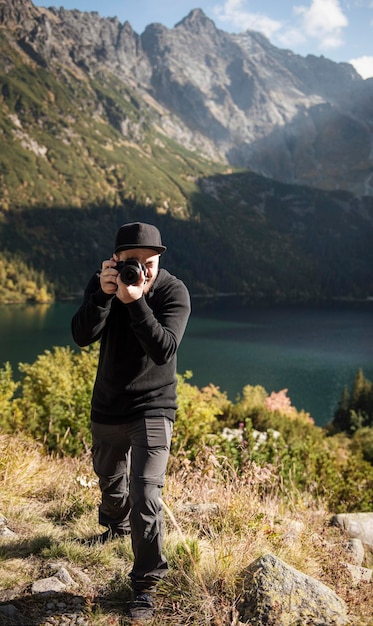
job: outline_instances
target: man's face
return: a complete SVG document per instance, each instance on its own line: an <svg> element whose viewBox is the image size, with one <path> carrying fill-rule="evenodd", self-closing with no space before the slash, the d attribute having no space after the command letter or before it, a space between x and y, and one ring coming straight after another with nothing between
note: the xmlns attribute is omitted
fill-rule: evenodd
<svg viewBox="0 0 373 626"><path fill-rule="evenodd" d="M159 267L159 259L160 255L151 249L143 248L136 248L134 249L124 250L119 252L117 256L120 261L124 261L130 258L138 260L146 268L145 277L146 283L144 287L144 294L146 295L150 290L157 276Z"/></svg>

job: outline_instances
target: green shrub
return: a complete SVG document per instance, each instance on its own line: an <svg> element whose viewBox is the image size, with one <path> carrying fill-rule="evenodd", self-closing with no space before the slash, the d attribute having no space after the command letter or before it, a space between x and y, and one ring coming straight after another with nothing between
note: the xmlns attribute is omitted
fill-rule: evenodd
<svg viewBox="0 0 373 626"><path fill-rule="evenodd" d="M173 446L175 456L181 451L190 459L194 459L198 451L205 441L208 434L216 431L218 423L217 419L230 404L225 393L220 392L219 388L211 384L201 389L186 382L192 376L192 372L186 372L184 376L178 375L178 407L174 431Z"/></svg>
<svg viewBox="0 0 373 626"><path fill-rule="evenodd" d="M6 362L0 370L0 429L8 433L11 430L10 425L12 423L13 405L13 398L19 384L13 380L13 373L12 368L9 362Z"/></svg>
<svg viewBox="0 0 373 626"><path fill-rule="evenodd" d="M326 493L329 509L334 512L369 512L372 510L373 494L373 467L369 463L354 455L349 455L346 461L338 465L332 477L334 479L328 483L329 490Z"/></svg>
<svg viewBox="0 0 373 626"><path fill-rule="evenodd" d="M345 432L351 435L360 428L365 427L373 427L373 383L365 377L362 369L359 369L355 376L350 392L346 386L343 391L332 421L329 427L330 433Z"/></svg>
<svg viewBox="0 0 373 626"><path fill-rule="evenodd" d="M365 461L369 462L373 465L373 427L362 427L355 432L352 438L350 447L354 454L360 454Z"/></svg>
<svg viewBox="0 0 373 626"><path fill-rule="evenodd" d="M350 447L348 438L341 446L341 440L328 436L325 430L315 425L309 415L292 407L285 390L268 395L264 388L247 386L236 404L228 407L229 426L241 426L236 436L228 440L220 433L209 438L217 456L225 456L238 473L244 473L251 464L271 470L272 482L263 484L262 491L273 489L277 480L277 488L283 493L284 497L293 499L297 495L307 494L315 498L321 498L333 511L346 510L369 510L369 505L373 500L373 491L372 472L368 462L372 448L371 428L366 431L362 429L358 430ZM362 498L362 485L365 491Z"/></svg>
<svg viewBox="0 0 373 626"><path fill-rule="evenodd" d="M275 489L286 499L293 500L306 495L315 499L319 498L333 511L368 511L373 500L373 430L368 427L358 429L352 438L340 434L332 436L326 431L314 425L309 415L292 407L285 390L270 395L261 387L245 387L241 398L234 405L227 399L227 395L211 384L201 389L189 383L191 373L187 372L182 376L178 376L178 407L174 431L171 462L176 471L186 462L197 466L203 456L214 462L210 470L223 481L227 470L245 478L252 469L272 478L261 483L260 493ZM7 363L0 371L0 426L4 432L22 432L42 443L49 452L77 456L90 446L90 405L98 358L98 343L91 347L75 352L67 347L57 347L38 356L33 364L20 363L21 380L14 383L11 366Z"/></svg>
<svg viewBox="0 0 373 626"><path fill-rule="evenodd" d="M75 455L90 446L90 404L93 385L95 379L98 356L98 345L76 353L67 347L57 347L38 356L34 364L18 364L23 377L20 384L20 396L14 401L16 405L17 427L45 444L48 450L71 455Z"/></svg>

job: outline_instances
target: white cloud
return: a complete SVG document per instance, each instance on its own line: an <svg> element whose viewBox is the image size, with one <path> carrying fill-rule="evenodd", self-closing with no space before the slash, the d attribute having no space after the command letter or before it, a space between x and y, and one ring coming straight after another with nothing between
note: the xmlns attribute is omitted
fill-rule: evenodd
<svg viewBox="0 0 373 626"><path fill-rule="evenodd" d="M356 70L364 79L368 78L373 77L373 56L363 56L361 57L352 59L348 62L353 65Z"/></svg>
<svg viewBox="0 0 373 626"><path fill-rule="evenodd" d="M246 10L247 0L225 0L225 2L215 5L214 14L219 21L227 23L235 30L241 31L250 29L262 32L273 42L284 47L291 48L304 44L309 40L316 40L320 50L328 50L337 48L343 44L343 29L348 26L348 21L340 5L340 0L310 0L308 5L295 6L293 10L295 18L293 23L275 20L261 13L254 13Z"/></svg>
<svg viewBox="0 0 373 626"><path fill-rule="evenodd" d="M300 26L306 37L318 40L319 48L326 49L337 48L343 44L343 28L347 27L348 21L341 8L339 0L312 0L310 6L295 6L294 10L301 20Z"/></svg>
<svg viewBox="0 0 373 626"><path fill-rule="evenodd" d="M253 30L261 32L270 39L282 26L281 22L274 20L263 14L257 13L252 13L244 9L245 0L226 0L223 4L219 4L214 7L214 13L219 20L223 22L227 22L234 28L240 31L249 30Z"/></svg>

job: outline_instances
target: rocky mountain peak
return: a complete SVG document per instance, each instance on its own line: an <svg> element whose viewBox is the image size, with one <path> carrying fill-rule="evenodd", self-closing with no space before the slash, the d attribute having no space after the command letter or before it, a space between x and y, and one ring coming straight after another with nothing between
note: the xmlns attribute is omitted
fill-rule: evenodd
<svg viewBox="0 0 373 626"><path fill-rule="evenodd" d="M191 33L202 35L216 32L216 27L213 21L207 17L201 9L197 8L192 10L188 15L175 25L175 28L183 28Z"/></svg>
<svg viewBox="0 0 373 626"><path fill-rule="evenodd" d="M31 0L0 0L0 25L3 24L11 28L17 27L21 24L26 23L30 26L32 20L36 19L40 15L40 11L32 4Z"/></svg>

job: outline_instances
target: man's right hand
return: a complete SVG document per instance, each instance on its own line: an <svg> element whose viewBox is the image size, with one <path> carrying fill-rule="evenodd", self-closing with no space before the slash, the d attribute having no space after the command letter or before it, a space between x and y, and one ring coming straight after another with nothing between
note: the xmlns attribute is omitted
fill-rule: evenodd
<svg viewBox="0 0 373 626"><path fill-rule="evenodd" d="M111 259L102 262L102 267L100 275L100 282L101 288L104 293L108 295L114 295L116 292L118 287L117 280L118 272L115 268L117 261L113 256Z"/></svg>

